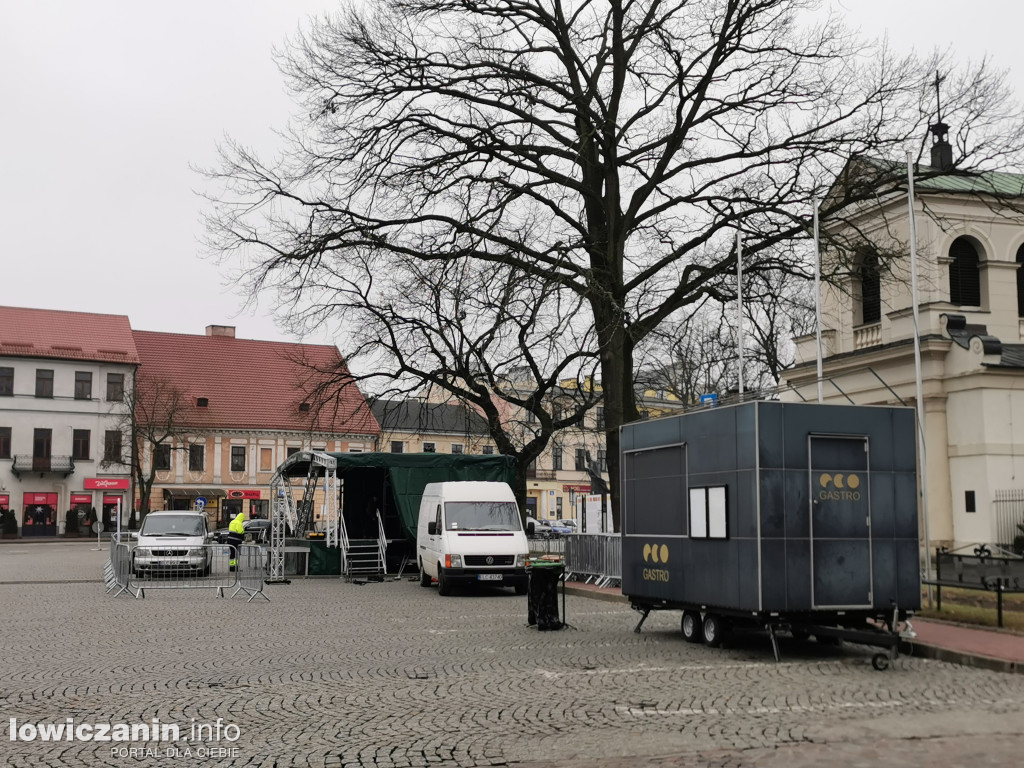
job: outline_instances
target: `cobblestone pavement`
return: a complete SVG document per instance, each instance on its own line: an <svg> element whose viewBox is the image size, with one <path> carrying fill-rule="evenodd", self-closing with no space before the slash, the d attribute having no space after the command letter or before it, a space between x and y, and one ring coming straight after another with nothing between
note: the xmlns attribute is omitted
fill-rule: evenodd
<svg viewBox="0 0 1024 768"><path fill-rule="evenodd" d="M141 765L342 766L504 765L621 768L638 765L802 768L806 766L1018 765L1024 752L1024 677L904 657L885 673L872 670L869 650L783 642L784 662L774 663L766 639L751 635L718 650L685 643L678 632L678 613L652 614L640 635L632 632L637 616L623 605L569 596L569 630L541 633L525 625L525 599L498 591L445 598L408 580L361 585L320 578L267 587L272 602L217 599L212 592L148 591L145 600L107 597L98 578L106 554L81 543L0 547L0 597L5 617L0 642L0 692L6 733L0 743L0 763L15 766ZM169 722L180 726L181 742L11 741L9 719L25 724ZM218 720L239 726L239 739L190 741L191 724L214 725ZM151 748L157 755L111 756L111 747ZM235 750L210 757L200 750L211 746Z"/></svg>

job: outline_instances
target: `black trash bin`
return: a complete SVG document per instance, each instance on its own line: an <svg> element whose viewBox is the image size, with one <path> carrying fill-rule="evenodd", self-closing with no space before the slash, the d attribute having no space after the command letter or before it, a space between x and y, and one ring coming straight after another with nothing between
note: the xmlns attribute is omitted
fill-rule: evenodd
<svg viewBox="0 0 1024 768"><path fill-rule="evenodd" d="M540 561L531 564L528 568L528 624L537 626L538 630L544 631L561 629L563 625L558 606L558 586L564 572L564 565L560 562L547 562Z"/></svg>

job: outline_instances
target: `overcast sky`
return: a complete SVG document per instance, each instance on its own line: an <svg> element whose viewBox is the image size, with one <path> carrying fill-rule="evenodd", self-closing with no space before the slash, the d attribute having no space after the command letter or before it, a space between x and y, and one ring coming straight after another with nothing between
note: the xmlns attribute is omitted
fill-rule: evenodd
<svg viewBox="0 0 1024 768"><path fill-rule="evenodd" d="M285 125L293 109L270 53L309 18L336 5L328 0L180 0L158 3L145 0L0 0L0 254L0 305L125 314L135 329L202 334L208 324L235 325L238 337L286 340L269 316L269 301L263 301L255 314L240 313L242 302L215 264L200 257L203 180L189 166L211 166L217 143L225 134L272 154L277 141L272 129ZM1024 94L1024 63L1019 55L1019 25L1006 4L989 0L966 4L943 0L833 0L868 36L888 36L898 51L953 45L966 61L988 53L998 66L1013 69L1011 79L1019 97ZM317 338L308 341L335 343L344 350L343 340Z"/></svg>

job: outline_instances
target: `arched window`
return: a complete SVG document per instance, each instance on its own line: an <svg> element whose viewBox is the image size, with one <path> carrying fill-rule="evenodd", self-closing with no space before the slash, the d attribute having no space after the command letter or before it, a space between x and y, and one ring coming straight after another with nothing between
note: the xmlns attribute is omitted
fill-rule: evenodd
<svg viewBox="0 0 1024 768"><path fill-rule="evenodd" d="M949 266L950 296L950 302L955 305L966 306L981 306L979 263L978 251L967 237L958 237L950 247L949 255L952 260Z"/></svg>
<svg viewBox="0 0 1024 768"><path fill-rule="evenodd" d="M1024 244L1018 250L1016 256L1016 263L1019 265L1016 276L1018 307L1018 316L1024 319Z"/></svg>
<svg viewBox="0 0 1024 768"><path fill-rule="evenodd" d="M859 271L860 281L862 312L862 323L867 324L880 322L881 316L881 293L879 260L877 254L869 252L863 255Z"/></svg>

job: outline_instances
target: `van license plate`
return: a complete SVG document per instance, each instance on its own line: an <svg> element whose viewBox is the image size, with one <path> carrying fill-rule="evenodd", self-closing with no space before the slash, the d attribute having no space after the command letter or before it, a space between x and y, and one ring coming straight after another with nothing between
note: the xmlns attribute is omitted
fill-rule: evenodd
<svg viewBox="0 0 1024 768"><path fill-rule="evenodd" d="M500 574L478 574L478 580L485 581L502 581L504 575Z"/></svg>

